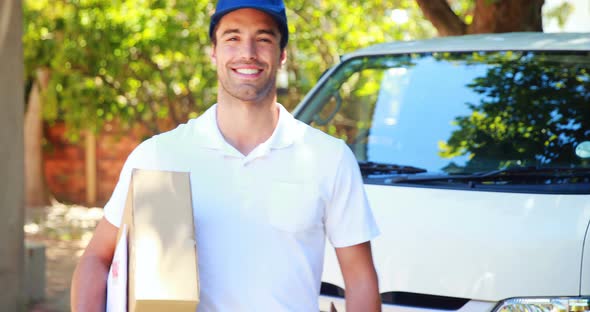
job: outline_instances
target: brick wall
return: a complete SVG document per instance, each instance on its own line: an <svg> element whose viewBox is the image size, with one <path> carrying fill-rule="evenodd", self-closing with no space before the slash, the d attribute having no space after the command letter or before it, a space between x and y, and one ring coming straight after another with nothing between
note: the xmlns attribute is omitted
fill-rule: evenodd
<svg viewBox="0 0 590 312"><path fill-rule="evenodd" d="M44 148L43 155L45 179L50 191L56 198L59 202L80 203L84 203L85 199L84 156L84 149L82 144L69 144L64 137L65 127L61 124L57 124L45 129L45 138L47 142Z"/></svg>
<svg viewBox="0 0 590 312"><path fill-rule="evenodd" d="M45 178L50 191L59 202L97 206L101 207L108 201L117 181L121 169L128 155L146 136L147 132L139 128L122 133L115 124L107 124L104 129L97 137L97 191L97 203L86 203L85 148L83 139L78 143L71 143L64 137L65 127L61 122L51 126L47 126L45 130L45 138L47 142L43 157Z"/></svg>
<svg viewBox="0 0 590 312"><path fill-rule="evenodd" d="M97 138L97 199L101 207L109 199L118 180L120 172L127 157L138 144L148 137L147 132L139 128L134 129L122 135L116 130L117 128L111 125L106 125L105 130Z"/></svg>

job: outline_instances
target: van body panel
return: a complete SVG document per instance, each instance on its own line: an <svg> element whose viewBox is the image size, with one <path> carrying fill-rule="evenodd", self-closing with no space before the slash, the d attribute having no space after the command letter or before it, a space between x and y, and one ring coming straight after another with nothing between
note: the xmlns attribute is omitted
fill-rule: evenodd
<svg viewBox="0 0 590 312"><path fill-rule="evenodd" d="M381 293L400 291L491 301L518 296L570 296L579 294L582 251L587 226L590 219L590 202L585 195L548 195L448 190L391 186L365 185L371 206L380 208L373 210L382 234L372 244ZM334 263L334 250L329 245L326 251L327 263ZM342 279L328 281L343 288ZM325 281L336 274L327 272ZM325 271L331 271L340 268L326 267Z"/></svg>

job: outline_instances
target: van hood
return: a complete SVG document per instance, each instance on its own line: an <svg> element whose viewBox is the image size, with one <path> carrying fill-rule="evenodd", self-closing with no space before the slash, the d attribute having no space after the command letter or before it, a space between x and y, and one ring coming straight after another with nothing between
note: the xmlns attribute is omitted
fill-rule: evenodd
<svg viewBox="0 0 590 312"><path fill-rule="evenodd" d="M580 296L580 274L584 241L590 218L590 195L553 195L452 190L398 186L365 185L373 212L382 234L372 242L374 260L379 277L380 292L406 292L444 296L486 301L496 301L513 297L540 296ZM338 266L325 265L322 281L345 288ZM326 246L326 263L337 263L332 246Z"/></svg>

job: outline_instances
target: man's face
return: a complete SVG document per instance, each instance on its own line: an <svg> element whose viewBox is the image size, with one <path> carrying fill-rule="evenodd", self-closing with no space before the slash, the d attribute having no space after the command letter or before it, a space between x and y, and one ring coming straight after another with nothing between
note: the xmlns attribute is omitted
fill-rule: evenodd
<svg viewBox="0 0 590 312"><path fill-rule="evenodd" d="M276 77L277 71L286 58L286 52L280 50L280 32L276 23L270 15L254 9L240 9L231 12L222 17L215 32L216 43L213 47L211 57L216 65L219 83L219 95L221 99L228 96L246 102L258 102L276 96Z"/></svg>

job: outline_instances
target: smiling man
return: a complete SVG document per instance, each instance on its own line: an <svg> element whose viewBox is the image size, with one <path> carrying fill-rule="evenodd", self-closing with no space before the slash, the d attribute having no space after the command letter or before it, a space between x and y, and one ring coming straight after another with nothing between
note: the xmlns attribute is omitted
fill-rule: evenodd
<svg viewBox="0 0 590 312"><path fill-rule="evenodd" d="M99 224L75 272L72 284L72 307L74 311L104 311L105 278L113 256L117 228L120 224L132 168L190 172L196 237L198 246L201 299L198 311L317 311L326 238L335 248L345 282L347 311L381 311L376 275L371 254L370 240L379 233L367 201L358 166L352 153L343 141L333 138L298 121L276 100L276 74L287 58L288 27L283 1L241 1L221 0L211 20L210 33L212 43L211 58L217 69L218 81L218 102L199 117L169 132L154 137L142 143L128 157L113 195L105 207L105 217Z"/></svg>

